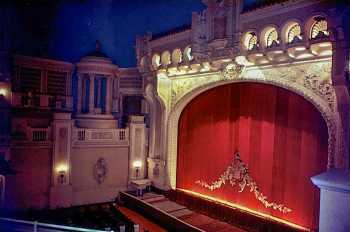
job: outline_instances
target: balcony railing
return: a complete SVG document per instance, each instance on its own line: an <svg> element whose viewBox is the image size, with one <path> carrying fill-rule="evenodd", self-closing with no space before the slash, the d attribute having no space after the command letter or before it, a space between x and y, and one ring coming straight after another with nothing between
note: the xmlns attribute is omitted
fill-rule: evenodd
<svg viewBox="0 0 350 232"><path fill-rule="evenodd" d="M31 127L27 128L27 140L29 140L31 142L46 142L46 141L50 140L49 133L50 128L29 128Z"/></svg>
<svg viewBox="0 0 350 232"><path fill-rule="evenodd" d="M13 91L12 96L11 105L15 107L32 108L50 109L61 110L72 110L73 106L73 97L71 96L52 96L50 95L30 94L14 92Z"/></svg>
<svg viewBox="0 0 350 232"><path fill-rule="evenodd" d="M11 138L11 142L17 144L23 144L30 143L43 145L47 145L50 143L51 139L50 132L51 134L51 129L50 127L46 128L34 128L28 127L24 130L19 132L16 132L12 133Z"/></svg>
<svg viewBox="0 0 350 232"><path fill-rule="evenodd" d="M88 129L76 128L75 131L75 141L79 143L83 142L86 143L93 143L112 144L120 144L127 145L129 142L129 130L128 128L124 129Z"/></svg>
<svg viewBox="0 0 350 232"><path fill-rule="evenodd" d="M100 232L111 231L110 229L102 230L90 229L84 228L74 227L59 225L54 224L42 223L35 221L29 221L19 220L8 218L0 218L0 228L2 228L7 231L31 231L35 232L40 231L44 232L63 231L70 231L91 232Z"/></svg>

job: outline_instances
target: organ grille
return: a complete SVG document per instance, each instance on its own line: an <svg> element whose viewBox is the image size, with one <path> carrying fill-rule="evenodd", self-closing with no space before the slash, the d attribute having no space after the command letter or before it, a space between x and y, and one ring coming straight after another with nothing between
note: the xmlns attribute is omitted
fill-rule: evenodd
<svg viewBox="0 0 350 232"><path fill-rule="evenodd" d="M19 87L20 91L25 93L28 92L38 93L41 92L41 70L37 69L31 68L22 67L20 70L20 80Z"/></svg>
<svg viewBox="0 0 350 232"><path fill-rule="evenodd" d="M48 71L47 76L47 91L49 95L65 95L66 93L66 79L67 73L63 72L52 71Z"/></svg>

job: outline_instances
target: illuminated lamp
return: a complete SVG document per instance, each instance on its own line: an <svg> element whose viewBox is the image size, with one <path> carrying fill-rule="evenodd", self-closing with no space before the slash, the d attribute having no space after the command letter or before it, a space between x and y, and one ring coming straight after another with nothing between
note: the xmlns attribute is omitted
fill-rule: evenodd
<svg viewBox="0 0 350 232"><path fill-rule="evenodd" d="M0 96L6 96L7 94L7 89L5 88L0 88Z"/></svg>
<svg viewBox="0 0 350 232"><path fill-rule="evenodd" d="M56 170L58 174L58 183L61 184L65 184L66 182L66 175L68 171L68 166L65 164L61 164L56 167Z"/></svg>
<svg viewBox="0 0 350 232"><path fill-rule="evenodd" d="M134 170L135 168L136 174L136 178L140 177L139 176L139 173L142 166L142 162L139 160L135 160L132 165L133 165Z"/></svg>

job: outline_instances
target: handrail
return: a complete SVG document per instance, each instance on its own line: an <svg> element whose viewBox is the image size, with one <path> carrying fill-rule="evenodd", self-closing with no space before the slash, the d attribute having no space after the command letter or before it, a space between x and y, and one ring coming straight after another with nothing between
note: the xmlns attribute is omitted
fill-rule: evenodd
<svg viewBox="0 0 350 232"><path fill-rule="evenodd" d="M42 223L35 221L29 221L14 219L8 218L4 218L0 217L0 221L6 221L21 224L31 225L34 227L39 226L43 227L61 229L74 231L89 232L106 232L106 230L99 230L82 228L76 227L72 227L60 225L44 223Z"/></svg>

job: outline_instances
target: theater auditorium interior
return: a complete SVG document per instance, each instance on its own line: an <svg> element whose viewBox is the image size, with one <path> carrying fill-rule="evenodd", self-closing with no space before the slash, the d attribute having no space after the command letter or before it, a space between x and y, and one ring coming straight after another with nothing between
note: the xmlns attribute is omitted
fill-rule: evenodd
<svg viewBox="0 0 350 232"><path fill-rule="evenodd" d="M197 231L220 232L350 232L350 173L349 169L350 119L350 2L346 0L79 0L2 0L0 7L0 231L69 231L160 232L167 231L186 232Z"/></svg>

